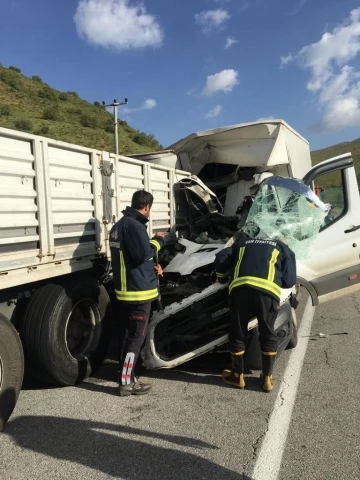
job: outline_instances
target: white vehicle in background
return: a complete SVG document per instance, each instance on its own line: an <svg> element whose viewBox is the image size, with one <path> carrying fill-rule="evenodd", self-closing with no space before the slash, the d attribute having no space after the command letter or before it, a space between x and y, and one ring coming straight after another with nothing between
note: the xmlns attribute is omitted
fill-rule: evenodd
<svg viewBox="0 0 360 480"><path fill-rule="evenodd" d="M314 304L360 289L359 261L360 245L360 202L356 175L350 153L311 168L309 144L281 119L233 126L194 134L176 143L167 151L129 158L0 127L0 427L4 424L13 409L21 386L23 366L21 343L24 351L26 370L40 381L64 386L82 382L101 362L108 346L113 298L108 239L109 231L136 190L144 188L154 194L154 204L149 225L149 235L164 229L174 234L174 243L161 253L166 275L160 291L166 306L164 312L153 312L143 356L147 368L170 368L226 343L228 323L227 288L213 284L212 265L215 254L237 230L236 210L250 190L254 175L266 171L275 175L302 178L306 184L323 187L322 200L332 204L334 213L319 235L310 262L298 265L299 282L309 291ZM277 326L282 348L296 341L287 292L283 292L283 305ZM256 336L256 318L251 324L251 338ZM249 355L256 361L256 349L249 348Z"/></svg>

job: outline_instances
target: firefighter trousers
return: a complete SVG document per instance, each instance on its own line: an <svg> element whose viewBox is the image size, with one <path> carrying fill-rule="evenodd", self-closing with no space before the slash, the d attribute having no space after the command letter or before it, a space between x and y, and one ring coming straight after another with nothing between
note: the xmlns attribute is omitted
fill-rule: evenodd
<svg viewBox="0 0 360 480"><path fill-rule="evenodd" d="M248 324L253 317L258 317L259 338L262 352L276 352L278 345L278 339L274 331L274 326L279 308L279 301L255 288L243 287L232 291L230 298L231 307L230 312L229 349L232 352L239 352L245 350Z"/></svg>
<svg viewBox="0 0 360 480"><path fill-rule="evenodd" d="M145 339L151 311L151 303L139 304L128 304L124 302L118 302L118 313L120 317L119 340L119 362L120 384L125 385L129 384L134 381L136 366L142 345Z"/></svg>

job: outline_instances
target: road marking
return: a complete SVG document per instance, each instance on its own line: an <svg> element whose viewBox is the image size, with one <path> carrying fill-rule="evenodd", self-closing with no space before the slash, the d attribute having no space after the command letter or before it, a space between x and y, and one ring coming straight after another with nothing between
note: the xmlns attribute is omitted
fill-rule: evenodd
<svg viewBox="0 0 360 480"><path fill-rule="evenodd" d="M311 297L307 302L298 332L298 342L297 346L291 353L274 407L269 420L268 429L264 437L263 441L251 478L254 480L276 480L280 470L284 451L298 387L302 368L307 349L311 327L314 317L315 309L311 303Z"/></svg>

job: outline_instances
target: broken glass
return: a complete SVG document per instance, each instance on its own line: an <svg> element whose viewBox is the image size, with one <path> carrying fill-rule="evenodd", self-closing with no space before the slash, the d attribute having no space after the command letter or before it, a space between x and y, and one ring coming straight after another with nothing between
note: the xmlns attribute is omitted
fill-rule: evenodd
<svg viewBox="0 0 360 480"><path fill-rule="evenodd" d="M298 259L307 259L311 253L311 248L332 205L323 203L313 191L301 181L293 178L280 177L274 176L264 181L260 186L248 215L246 222L241 231L247 235L253 237L277 239L284 241L294 252Z"/></svg>

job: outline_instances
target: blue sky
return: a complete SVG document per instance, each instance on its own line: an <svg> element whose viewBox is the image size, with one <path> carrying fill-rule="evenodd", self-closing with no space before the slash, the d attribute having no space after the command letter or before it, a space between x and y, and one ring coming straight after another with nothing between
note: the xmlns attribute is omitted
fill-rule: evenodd
<svg viewBox="0 0 360 480"><path fill-rule="evenodd" d="M360 0L191 0L99 0L0 0L0 26L1 30L0 61L4 66L14 65L30 76L35 74L57 89L74 91L91 102L129 97L129 106L121 108L119 116L136 128L154 135L165 146L195 131L272 117L284 119L309 140L312 150L360 137Z"/></svg>

